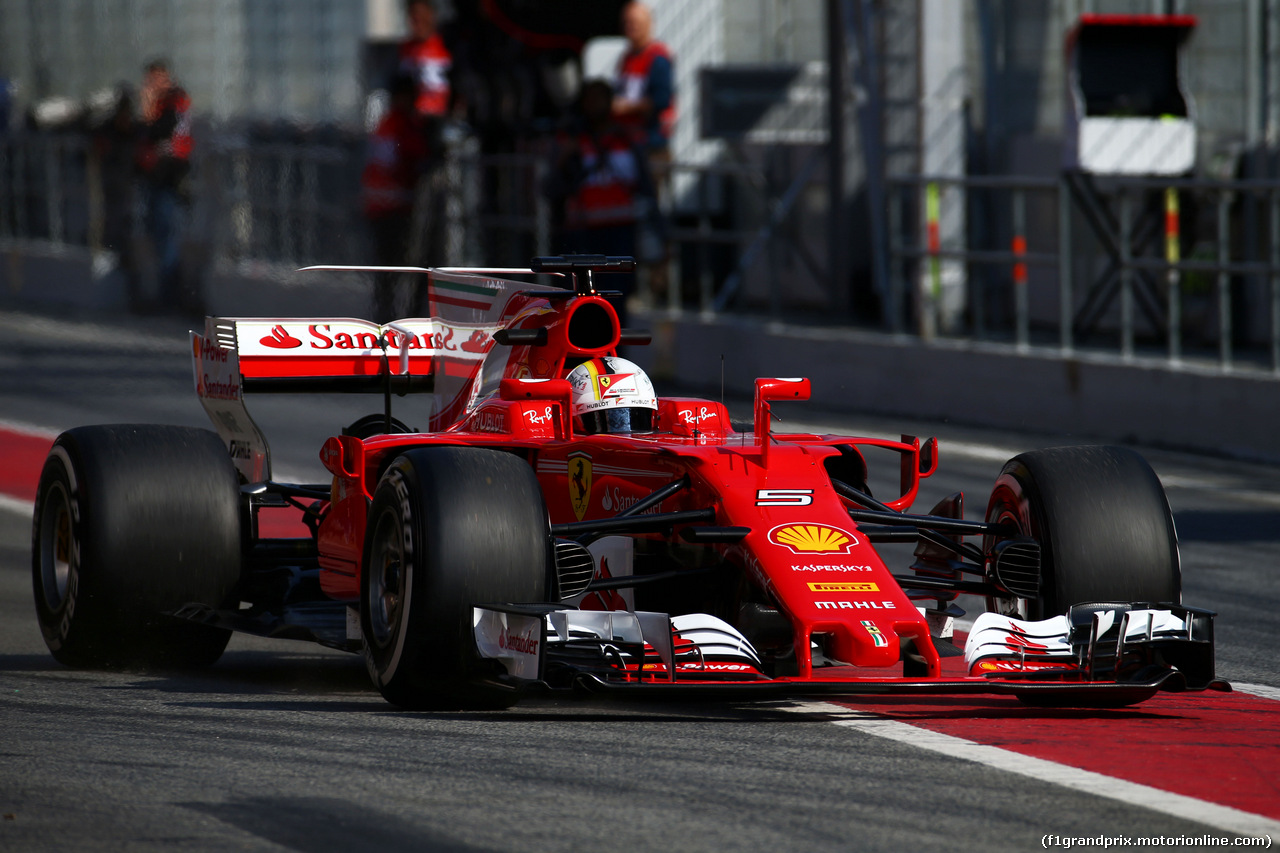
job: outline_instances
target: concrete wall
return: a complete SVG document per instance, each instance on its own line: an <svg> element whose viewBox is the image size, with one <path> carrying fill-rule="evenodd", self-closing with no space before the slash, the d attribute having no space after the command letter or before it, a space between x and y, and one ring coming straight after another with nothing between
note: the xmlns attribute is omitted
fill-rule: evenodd
<svg viewBox="0 0 1280 853"><path fill-rule="evenodd" d="M814 406L830 409L1069 433L1083 441L1128 441L1280 461L1280 434L1275 425L1280 406L1280 378L1187 367L1176 371L1157 363L1119 363L1113 355L1083 354L1068 360L1051 351L1020 355L1007 346L946 341L925 344L916 339L848 329L805 327L726 316L713 320L640 314L631 324L655 332L652 347L631 347L627 354L656 376L714 396L719 393L722 354L726 392L750 397L757 376L805 376L812 380ZM205 277L203 299L207 313L226 316L365 316L370 302L368 280L356 275L321 273L285 275L247 268L211 270ZM118 272L95 276L89 252L54 255L9 250L0 253L0 311L17 309L67 313L78 316L120 314L127 310L128 296Z"/></svg>
<svg viewBox="0 0 1280 853"><path fill-rule="evenodd" d="M672 378L713 395L718 395L722 354L728 394L752 396L755 378L762 376L803 376L811 379L814 405L830 409L948 420L955 422L1071 434L1083 441L1127 441L1280 461L1280 435L1275 425L1280 406L1280 380L1270 376L1234 374L1190 367L1175 371L1154 363L1119 363L1115 358L1083 354L1068 360L1053 352L1018 355L1010 347L945 341L925 344L917 340L845 329L799 327L728 317L713 321L653 316L649 323L655 334L652 348L634 348L627 354L660 378Z"/></svg>

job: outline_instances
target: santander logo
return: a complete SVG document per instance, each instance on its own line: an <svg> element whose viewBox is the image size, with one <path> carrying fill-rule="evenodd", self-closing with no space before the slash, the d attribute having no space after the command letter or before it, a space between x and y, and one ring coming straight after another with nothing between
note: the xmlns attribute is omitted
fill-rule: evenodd
<svg viewBox="0 0 1280 853"><path fill-rule="evenodd" d="M302 346L302 341L290 335L281 324L277 324L272 328L271 334L260 339L260 343L265 346L278 349L290 349Z"/></svg>

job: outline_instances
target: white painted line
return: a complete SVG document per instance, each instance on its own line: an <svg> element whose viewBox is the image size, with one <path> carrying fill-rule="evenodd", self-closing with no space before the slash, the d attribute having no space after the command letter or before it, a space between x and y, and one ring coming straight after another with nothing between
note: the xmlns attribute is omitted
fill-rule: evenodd
<svg viewBox="0 0 1280 853"><path fill-rule="evenodd" d="M949 440L944 442L939 441L939 456L945 458L942 454L952 454L973 459L1004 463L1027 448L1017 449L984 444Z"/></svg>
<svg viewBox="0 0 1280 853"><path fill-rule="evenodd" d="M1248 502L1280 506L1280 493L1241 489L1237 482L1229 477L1167 473L1158 475L1165 489L1179 488L1199 491L1220 492L1237 499ZM958 440L940 439L938 452L945 466L945 459L953 456L972 460L1002 463L1031 448L1023 447L1010 447ZM779 432L801 432L815 434L842 434L846 431L836 425L799 422L788 422L785 429L780 428Z"/></svg>
<svg viewBox="0 0 1280 853"><path fill-rule="evenodd" d="M28 423L6 419L0 419L0 430L8 431L25 435L52 440L56 439L60 431L47 427L35 425Z"/></svg>
<svg viewBox="0 0 1280 853"><path fill-rule="evenodd" d="M944 459L950 455L1003 463L1024 450L1015 448L946 439L939 442L939 455ZM778 427L778 433L795 432L817 434L844 434L843 428L830 424L818 424L789 420Z"/></svg>
<svg viewBox="0 0 1280 853"><path fill-rule="evenodd" d="M34 503L29 501L2 494L0 494L0 511L4 511L22 515L31 518L34 512Z"/></svg>
<svg viewBox="0 0 1280 853"><path fill-rule="evenodd" d="M67 340L83 345L105 346L111 349L175 354L182 353L190 354L189 337L183 330L181 321L165 321L155 325L157 331L145 331L126 325L116 324L112 325L64 318L55 319L36 315L5 312L0 317L0 330L11 329L40 334L48 340Z"/></svg>
<svg viewBox="0 0 1280 853"><path fill-rule="evenodd" d="M1280 701L1280 688L1267 685L1231 682L1233 690L1262 698L1273 700Z"/></svg>
<svg viewBox="0 0 1280 853"><path fill-rule="evenodd" d="M971 761L1003 771L1013 773L1200 823L1229 832L1252 836L1269 834L1273 837L1280 836L1280 821L1171 792L948 735L833 704L832 703L794 703L790 708L798 712L834 716L833 724L952 757Z"/></svg>

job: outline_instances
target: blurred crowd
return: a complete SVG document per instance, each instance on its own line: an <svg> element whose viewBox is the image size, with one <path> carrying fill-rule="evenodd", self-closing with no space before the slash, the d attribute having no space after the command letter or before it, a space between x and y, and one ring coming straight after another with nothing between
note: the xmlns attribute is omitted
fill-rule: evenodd
<svg viewBox="0 0 1280 853"><path fill-rule="evenodd" d="M167 59L155 58L145 64L139 86L120 84L104 118L90 126L91 144L100 175L103 208L102 247L116 253L130 291L130 304L142 313L173 309L195 312L202 310L197 290L182 278L180 247L190 188L188 182L193 147L191 99L174 78ZM142 254L147 254L155 281L148 287L142 284Z"/></svg>
<svg viewBox="0 0 1280 853"><path fill-rule="evenodd" d="M661 211L668 183L671 135L677 115L672 54L654 35L651 9L643 2L629 2L622 8L619 25L628 43L612 77L582 80L570 111L557 131L545 186L538 188L551 200L554 213L553 251L638 256L657 291L664 289L667 252ZM409 0L406 9L409 37L399 46L387 86L388 108L371 132L362 179L362 204L372 232L379 266L430 266L440 262L441 183L438 177L446 125L467 115L467 87L455 86L454 49L441 31L434 0ZM396 293L418 294L411 284L397 285L404 277L390 272L377 274L374 286L374 317L380 321L417 314L425 307L418 298ZM634 275L616 276L609 284L623 292L622 308L634 288Z"/></svg>
<svg viewBox="0 0 1280 853"><path fill-rule="evenodd" d="M131 307L140 312L201 313L202 272L190 262L193 202L226 193L203 165L219 144L249 151L321 144L346 153L352 179L359 176L359 204L344 206L365 223L371 254L360 261L381 266L433 266L461 260L446 248L446 206L459 187L443 174L451 157L464 149L484 155L546 158L541 180L528 180L523 193L540 195L551 212L551 252L635 255L654 295L664 292L668 259L664 210L669 208L670 143L677 116L674 56L654 35L652 11L644 2L567 2L556 8L491 0L437 4L436 0L402 0L406 36L398 42L366 41L363 88L367 94L364 138L353 125L299 126L282 121L224 121L214 136L192 130L192 116L210 113L210 104L196 103L180 83L181 70L162 57L147 61L138 78L81 102L54 96L28 108L15 127L9 127L9 87L0 80L0 136L21 129L89 135L88 185L101 189L99 225L89 243L106 250L126 283ZM375 275L371 311L380 322L425 311L412 277L388 272ZM583 79L584 47L595 36L620 34L626 43L612 69L597 61L592 79ZM612 277L608 286L632 294L635 275ZM38 220L43 201L10 199ZM254 197L255 209L273 210L270 199ZM254 232L270 233L277 223L263 222ZM482 181L481 195L493 189Z"/></svg>

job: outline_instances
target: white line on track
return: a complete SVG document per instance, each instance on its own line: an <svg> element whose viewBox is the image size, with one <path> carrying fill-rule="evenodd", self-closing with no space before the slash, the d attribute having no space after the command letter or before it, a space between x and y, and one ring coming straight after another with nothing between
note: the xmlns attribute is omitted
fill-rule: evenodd
<svg viewBox="0 0 1280 853"><path fill-rule="evenodd" d="M1201 823L1225 831L1250 836L1269 835L1280 838L1280 822L1266 817L1038 758L952 736L829 703L794 703L787 710L833 717L833 724L956 758L972 761L998 770L1009 772Z"/></svg>
<svg viewBox="0 0 1280 853"><path fill-rule="evenodd" d="M1161 473L1159 477L1165 489L1183 489L1219 493L1234 499L1265 505L1280 506L1280 492L1271 492L1243 489L1230 478L1170 473ZM958 440L947 439L940 442L939 453L943 459L953 456L980 461L988 461L1002 464L1027 449ZM816 434L839 433L841 428L830 423L822 424L799 422L788 422L787 426L792 431Z"/></svg>
<svg viewBox="0 0 1280 853"><path fill-rule="evenodd" d="M1232 682L1233 690L1263 698L1280 701L1280 688L1268 685L1248 683L1240 683Z"/></svg>
<svg viewBox="0 0 1280 853"><path fill-rule="evenodd" d="M34 503L32 502L2 494L0 494L0 511L5 511L17 514L24 515L29 518L34 514Z"/></svg>
<svg viewBox="0 0 1280 853"><path fill-rule="evenodd" d="M43 334L47 340L64 340L116 349L126 348L132 351L176 354L189 353L189 340L183 329L192 325L202 328L203 323L185 324L179 320L150 321L151 329L142 329L130 324L109 324L63 318L54 318L15 312L2 312L0 316L0 330L20 330L25 333Z"/></svg>
<svg viewBox="0 0 1280 853"><path fill-rule="evenodd" d="M23 422L6 419L0 419L0 430L8 431L40 438L47 438L52 441L59 435L59 431L54 429Z"/></svg>
<svg viewBox="0 0 1280 853"><path fill-rule="evenodd" d="M968 760L994 768L1179 817L1238 834L1280 836L1280 821L1158 789L955 737L829 703L796 703L787 708L796 712L835 716L834 724L953 757ZM0 494L0 510L30 517L35 509L32 502ZM1005 449L984 445L970 445L959 451L975 458L1006 459L1010 456ZM1280 688L1257 684L1241 683L1233 685L1240 692L1280 701ZM0 421L0 427L40 435L55 435L46 429Z"/></svg>

